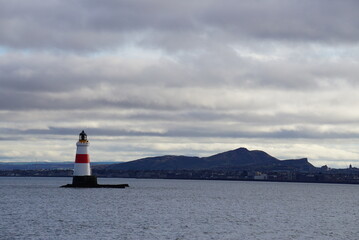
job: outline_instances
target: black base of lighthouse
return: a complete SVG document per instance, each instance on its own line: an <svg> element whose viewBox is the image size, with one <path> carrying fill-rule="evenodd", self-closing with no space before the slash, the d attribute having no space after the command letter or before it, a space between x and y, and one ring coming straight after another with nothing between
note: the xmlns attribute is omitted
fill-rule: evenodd
<svg viewBox="0 0 359 240"><path fill-rule="evenodd" d="M127 184L114 184L116 185L108 184L98 184L97 181L97 177L95 176L73 176L73 180L72 184L68 184L60 187L75 188L122 188L129 187L129 185Z"/></svg>
<svg viewBox="0 0 359 240"><path fill-rule="evenodd" d="M95 176L73 176L73 178L72 185L76 187L91 187L96 186L98 185L97 181L97 177Z"/></svg>

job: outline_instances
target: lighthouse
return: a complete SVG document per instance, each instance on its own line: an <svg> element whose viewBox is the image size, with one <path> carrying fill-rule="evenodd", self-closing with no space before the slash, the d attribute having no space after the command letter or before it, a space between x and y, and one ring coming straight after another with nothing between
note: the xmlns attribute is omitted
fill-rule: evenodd
<svg viewBox="0 0 359 240"><path fill-rule="evenodd" d="M89 141L87 139L87 134L83 131L79 135L79 139L76 145L77 147L73 175L72 184L64 185L60 187L73 188L123 188L130 186L127 184L97 184L97 177L92 175L91 176L90 159L88 152Z"/></svg>
<svg viewBox="0 0 359 240"><path fill-rule="evenodd" d="M76 142L77 148L73 176L91 176L90 159L88 152L89 141L87 139L87 135L83 130L79 135L79 139L77 143Z"/></svg>
<svg viewBox="0 0 359 240"><path fill-rule="evenodd" d="M76 144L77 147L74 167L73 178L73 186L76 187L94 187L98 186L97 181L97 177L91 175L90 160L90 158L88 152L89 141L87 139L87 135L83 130L79 135L79 139L77 143Z"/></svg>

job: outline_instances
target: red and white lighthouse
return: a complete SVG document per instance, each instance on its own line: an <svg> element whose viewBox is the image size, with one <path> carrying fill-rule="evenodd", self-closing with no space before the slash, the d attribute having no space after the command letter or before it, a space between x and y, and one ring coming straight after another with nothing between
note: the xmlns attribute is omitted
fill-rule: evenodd
<svg viewBox="0 0 359 240"><path fill-rule="evenodd" d="M79 135L79 140L77 143L77 148L74 168L72 184L68 184L61 187L82 188L124 188L130 186L127 184L118 184L114 185L108 184L103 185L97 183L97 177L92 175L91 176L90 161L88 150L89 142L88 142L86 133L83 130Z"/></svg>
<svg viewBox="0 0 359 240"><path fill-rule="evenodd" d="M73 176L91 176L90 159L88 152L89 141L87 140L87 136L85 132L83 130L79 135L79 140L76 145L77 145L76 157L75 160L74 171Z"/></svg>

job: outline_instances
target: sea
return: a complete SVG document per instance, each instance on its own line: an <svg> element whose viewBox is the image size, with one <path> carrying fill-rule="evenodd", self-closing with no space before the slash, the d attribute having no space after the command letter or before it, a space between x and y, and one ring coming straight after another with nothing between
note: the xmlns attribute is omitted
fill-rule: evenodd
<svg viewBox="0 0 359 240"><path fill-rule="evenodd" d="M72 178L18 177L0 177L0 240L23 239L42 239L46 240L57 239L71 240L100 239L148 240L155 239L182 240L213 239L217 240L266 239L333 239L338 240L359 239L359 185L300 183L251 182L229 181L191 180L127 179L111 178L97 180L102 184L115 184L128 183L131 187L124 189L88 189L60 188L61 185L71 183Z"/></svg>

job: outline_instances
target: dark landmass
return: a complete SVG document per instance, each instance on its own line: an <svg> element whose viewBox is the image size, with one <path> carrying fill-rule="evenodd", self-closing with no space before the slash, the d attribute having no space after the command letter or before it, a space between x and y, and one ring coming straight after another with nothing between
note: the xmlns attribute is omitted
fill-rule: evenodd
<svg viewBox="0 0 359 240"><path fill-rule="evenodd" d="M113 164L105 166L95 166L94 169L113 170L191 170L255 170L259 171L264 170L275 170L273 169L289 170L308 171L316 169L312 164L310 164L306 158L300 159L286 160L282 161L262 151L255 150L251 151L245 148L239 148L237 149L221 153L208 157L201 157L175 156L171 155L145 158L133 161L123 163Z"/></svg>
<svg viewBox="0 0 359 240"><path fill-rule="evenodd" d="M131 178L183 179L222 180L255 181L305 182L328 183L340 183L359 184L359 169L350 167L346 169L331 169L325 166L319 168L314 166L305 158L299 159L281 160L277 159L262 151L250 151L244 148L238 149L221 153L208 157L198 157L176 156L171 155L145 158L129 162L112 164L92 164L92 174L98 177ZM22 169L10 170L0 170L0 176L27 176L50 177L68 177L72 176L72 171L73 163L69 169L46 169L26 170Z"/></svg>

